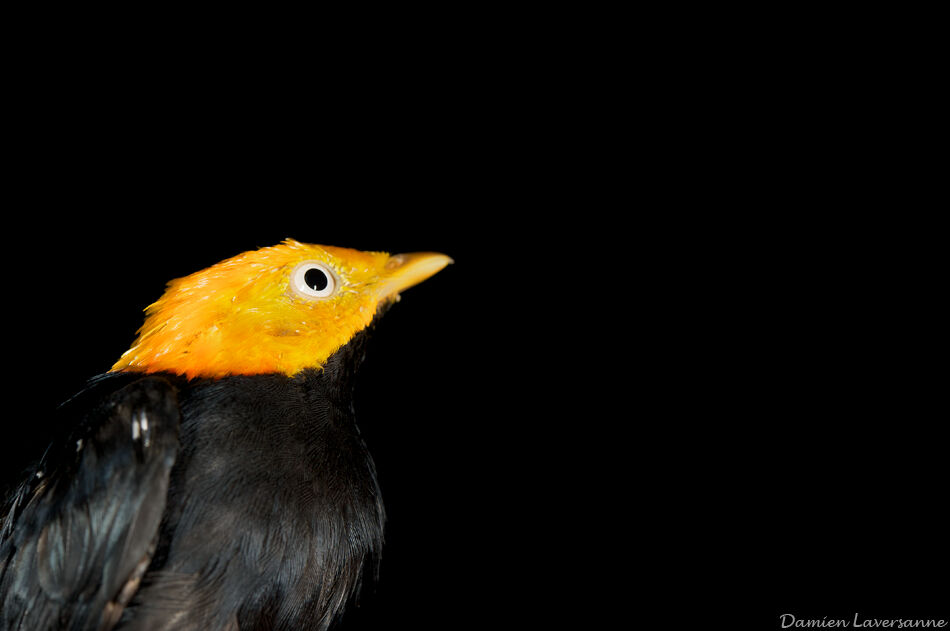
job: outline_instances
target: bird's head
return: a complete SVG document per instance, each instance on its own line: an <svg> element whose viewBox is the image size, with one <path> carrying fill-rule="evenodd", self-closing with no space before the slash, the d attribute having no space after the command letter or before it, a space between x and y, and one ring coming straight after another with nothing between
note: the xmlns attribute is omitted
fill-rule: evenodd
<svg viewBox="0 0 950 631"><path fill-rule="evenodd" d="M274 373L293 375L306 368L321 368L329 357L372 321L380 306L398 298L399 292L428 278L451 262L451 258L435 252L393 255L327 246L304 244L289 239L278 245L246 252L191 275L170 282L164 295L146 309L146 319L135 342L113 366L111 371L168 372L192 377L219 377L228 375Z"/></svg>

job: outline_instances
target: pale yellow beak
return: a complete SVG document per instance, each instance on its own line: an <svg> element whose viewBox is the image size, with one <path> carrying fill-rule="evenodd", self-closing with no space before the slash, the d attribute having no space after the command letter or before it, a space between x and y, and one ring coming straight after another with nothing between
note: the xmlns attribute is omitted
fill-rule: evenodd
<svg viewBox="0 0 950 631"><path fill-rule="evenodd" d="M444 254L429 252L400 254L391 256L385 265L379 282L376 286L379 298L395 297L402 291L427 279L440 271L448 265L454 262L451 258Z"/></svg>

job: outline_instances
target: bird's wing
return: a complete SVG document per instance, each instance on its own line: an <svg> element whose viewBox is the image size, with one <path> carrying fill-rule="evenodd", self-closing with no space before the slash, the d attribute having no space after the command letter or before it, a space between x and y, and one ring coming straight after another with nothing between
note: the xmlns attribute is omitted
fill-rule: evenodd
<svg viewBox="0 0 950 631"><path fill-rule="evenodd" d="M105 631L112 628L136 588L154 553L160 523L166 502L169 474L177 454L180 416L175 387L160 377L144 377L117 390L86 411L78 431L61 444L55 444L25 482L14 492L0 526L0 629L60 629Z"/></svg>

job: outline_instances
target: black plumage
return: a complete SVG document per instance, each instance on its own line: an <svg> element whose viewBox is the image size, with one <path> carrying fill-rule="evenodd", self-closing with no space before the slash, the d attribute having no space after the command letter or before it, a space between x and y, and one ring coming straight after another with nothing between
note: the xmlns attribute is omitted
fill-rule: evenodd
<svg viewBox="0 0 950 631"><path fill-rule="evenodd" d="M353 379L364 352L368 328L331 356L323 369L306 370L292 377L276 374L187 379L169 374L110 373L93 380L87 389L59 409L72 431L53 444L8 500L0 536L0 623L3 629L91 629L100 630L327 629L376 569L382 545L384 512L373 462L354 421Z"/></svg>

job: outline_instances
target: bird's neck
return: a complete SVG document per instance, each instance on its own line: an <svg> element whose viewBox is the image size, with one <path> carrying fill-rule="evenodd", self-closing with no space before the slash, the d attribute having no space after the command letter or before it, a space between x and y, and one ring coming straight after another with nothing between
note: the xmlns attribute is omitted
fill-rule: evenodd
<svg viewBox="0 0 950 631"><path fill-rule="evenodd" d="M353 397L357 372L365 357L365 351L370 332L370 327L357 333L349 342L328 358L322 368L305 369L292 378L314 395L322 397L332 403L334 407L342 412L352 414L353 408Z"/></svg>

